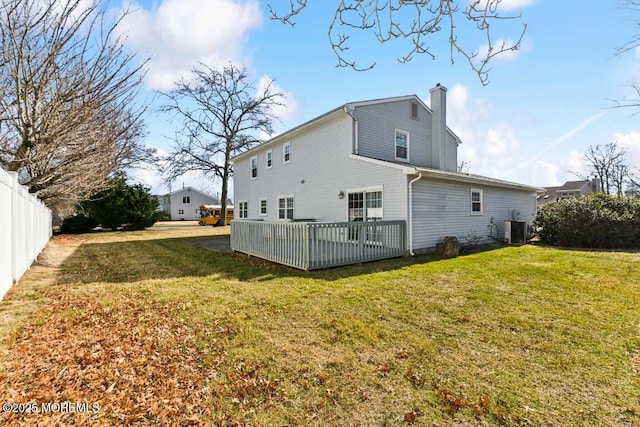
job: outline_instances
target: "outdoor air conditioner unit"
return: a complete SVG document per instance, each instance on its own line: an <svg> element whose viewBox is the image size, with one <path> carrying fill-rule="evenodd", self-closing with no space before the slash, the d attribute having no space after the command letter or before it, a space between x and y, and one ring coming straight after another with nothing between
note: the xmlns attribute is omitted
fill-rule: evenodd
<svg viewBox="0 0 640 427"><path fill-rule="evenodd" d="M505 243L510 244L522 244L526 243L526 221L505 221L504 238Z"/></svg>

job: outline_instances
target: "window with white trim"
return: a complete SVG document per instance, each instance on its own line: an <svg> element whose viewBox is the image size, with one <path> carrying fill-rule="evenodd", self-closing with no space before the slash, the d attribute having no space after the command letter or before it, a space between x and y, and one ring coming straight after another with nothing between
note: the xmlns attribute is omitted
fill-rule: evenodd
<svg viewBox="0 0 640 427"><path fill-rule="evenodd" d="M248 201L240 201L238 205L238 215L240 219L247 219L248 217Z"/></svg>
<svg viewBox="0 0 640 427"><path fill-rule="evenodd" d="M471 189L470 191L471 211L471 215L483 215L483 190L479 189Z"/></svg>
<svg viewBox="0 0 640 427"><path fill-rule="evenodd" d="M409 142L409 132L404 131L397 129L395 131L395 156L396 160L401 160L405 161L408 160Z"/></svg>
<svg viewBox="0 0 640 427"><path fill-rule="evenodd" d="M383 205L382 190L374 189L368 190L354 190L348 191L348 221L379 221L383 220Z"/></svg>
<svg viewBox="0 0 640 427"><path fill-rule="evenodd" d="M283 220L287 219L292 220L294 217L294 196L282 196L278 198L278 219Z"/></svg>
<svg viewBox="0 0 640 427"><path fill-rule="evenodd" d="M179 215L183 215L184 214L184 210L183 209L179 209L178 212Z"/></svg>
<svg viewBox="0 0 640 427"><path fill-rule="evenodd" d="M190 196L183 196L183 204L190 204Z"/></svg>
<svg viewBox="0 0 640 427"><path fill-rule="evenodd" d="M271 149L266 152L266 169L270 169L272 167L273 157L273 153Z"/></svg>
<svg viewBox="0 0 640 427"><path fill-rule="evenodd" d="M262 216L266 216L267 214L267 199L265 198L261 198L259 202L260 202L260 215Z"/></svg>
<svg viewBox="0 0 640 427"><path fill-rule="evenodd" d="M255 157L251 157L250 161L251 167L251 179L256 179L258 175L258 163L257 156L253 156Z"/></svg>
<svg viewBox="0 0 640 427"><path fill-rule="evenodd" d="M288 163L290 162L291 158L291 144L290 142L286 142L283 146L283 163L287 164Z"/></svg>

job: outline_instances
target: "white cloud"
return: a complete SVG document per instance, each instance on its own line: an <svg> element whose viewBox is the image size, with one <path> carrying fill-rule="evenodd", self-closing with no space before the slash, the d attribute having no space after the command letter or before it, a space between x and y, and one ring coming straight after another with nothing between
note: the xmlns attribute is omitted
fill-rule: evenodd
<svg viewBox="0 0 640 427"><path fill-rule="evenodd" d="M465 142L469 140L473 140L475 126L489 117L492 107L489 103L482 99L477 99L470 105L470 99L469 88L460 84L456 84L452 88L448 90L447 99L447 120L449 125L460 138Z"/></svg>
<svg viewBox="0 0 640 427"><path fill-rule="evenodd" d="M518 11L528 7L534 4L537 0L501 0L498 6L500 10L504 12L518 10Z"/></svg>
<svg viewBox="0 0 640 427"><path fill-rule="evenodd" d="M506 170L513 162L521 150L521 145L509 123L503 122L492 126L488 125L493 105L482 99L472 99L468 87L456 83L448 92L447 110L449 127L461 138L463 143L459 146L458 153L459 162L469 162L469 170L473 173L501 178Z"/></svg>
<svg viewBox="0 0 640 427"><path fill-rule="evenodd" d="M627 151L626 158L628 165L633 168L640 169L640 132L631 132L626 134L618 133L614 134L612 140L617 142L620 147Z"/></svg>
<svg viewBox="0 0 640 427"><path fill-rule="evenodd" d="M511 159L520 152L520 143L509 125L505 123L500 123L497 127L488 129L486 138L483 144L482 152L488 157L487 161L491 163L506 166L511 163Z"/></svg>
<svg viewBox="0 0 640 427"><path fill-rule="evenodd" d="M542 161L537 161L533 166L532 164L531 173L533 182L546 187L551 186L558 186L564 183L563 178L559 177L560 168L554 164Z"/></svg>
<svg viewBox="0 0 640 427"><path fill-rule="evenodd" d="M286 121L292 119L297 114L298 108L298 103L293 93L286 91L275 83L269 76L265 75L259 79L258 86L258 92L262 93L268 84L271 84L271 91L275 93L280 93L283 95L281 100L280 100L283 105L272 107L272 114L281 121Z"/></svg>
<svg viewBox="0 0 640 427"><path fill-rule="evenodd" d="M587 163L584 157L584 153L581 152L573 148L570 152L567 158L563 164L565 167L565 180L576 180L581 179L576 174L582 175L586 175L587 171Z"/></svg>
<svg viewBox="0 0 640 427"><path fill-rule="evenodd" d="M231 0L163 0L155 4L151 10L144 9L134 1L123 3L123 8L128 8L132 11L123 22L121 30L128 38L129 43L143 56L150 55L151 61L146 83L152 89L168 90L180 76L188 73L199 61L211 66L217 66L231 62L238 64L242 62L243 56L242 51L247 32L262 25L262 18L258 0L249 0L242 2Z"/></svg>

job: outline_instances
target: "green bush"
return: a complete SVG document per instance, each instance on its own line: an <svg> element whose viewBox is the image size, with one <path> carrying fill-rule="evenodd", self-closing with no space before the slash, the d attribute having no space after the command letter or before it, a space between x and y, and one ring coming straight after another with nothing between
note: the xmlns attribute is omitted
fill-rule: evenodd
<svg viewBox="0 0 640 427"><path fill-rule="evenodd" d="M109 189L92 196L91 200L82 203L83 210L88 213L90 217L96 220L103 228L131 230L140 230L155 224L160 214L157 200L151 197L148 188L141 185L128 185L124 178L114 179L113 187Z"/></svg>
<svg viewBox="0 0 640 427"><path fill-rule="evenodd" d="M93 219L81 214L76 215L65 218L60 228L60 232L64 234L75 234L86 233L90 231L94 228L98 226L98 222Z"/></svg>
<svg viewBox="0 0 640 427"><path fill-rule="evenodd" d="M542 241L553 245L573 247L592 248L640 248L640 200L636 198L612 196L601 193L548 203L539 208L535 222L538 235Z"/></svg>

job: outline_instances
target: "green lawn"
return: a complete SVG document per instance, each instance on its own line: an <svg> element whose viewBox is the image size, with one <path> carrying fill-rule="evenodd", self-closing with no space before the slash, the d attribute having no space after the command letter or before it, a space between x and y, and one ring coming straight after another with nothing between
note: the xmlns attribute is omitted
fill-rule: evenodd
<svg viewBox="0 0 640 427"><path fill-rule="evenodd" d="M64 401L97 403L101 410L88 414L1 414L1 424L44 425L82 423L101 425L315 425L356 426L427 425L640 426L640 253L566 250L537 246L505 247L446 260L425 255L307 273L278 266L238 254L213 252L192 243L204 238L223 238L221 229L208 228L165 230L154 228L145 232L92 234L73 238L55 237L43 257L56 259L52 252L68 254L61 265L37 266L0 303L4 341L0 375L2 401L15 403Z"/></svg>

